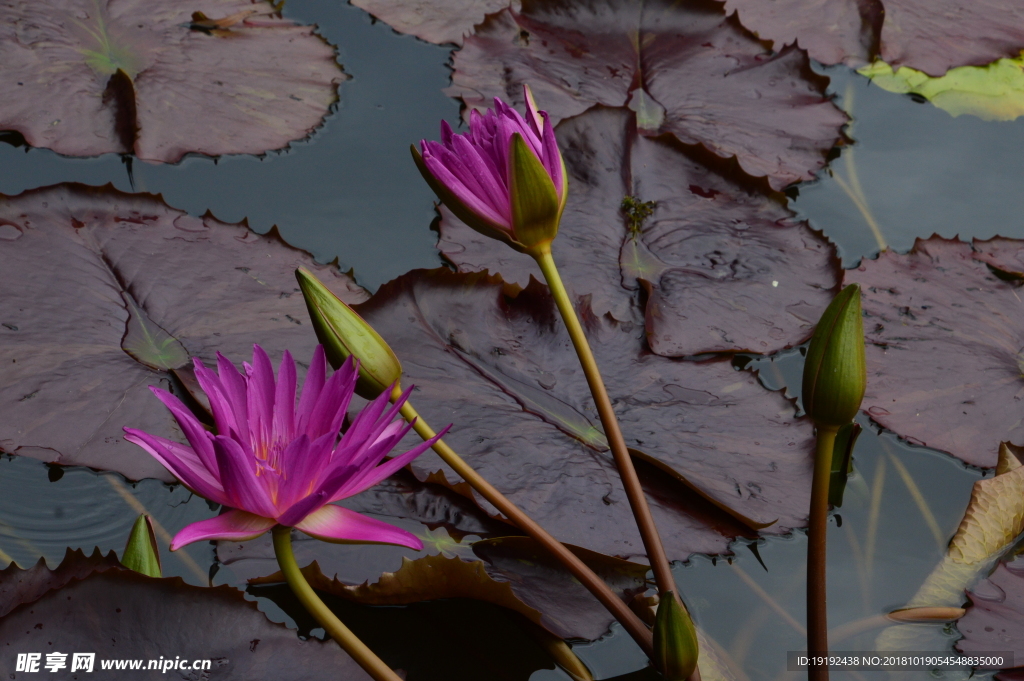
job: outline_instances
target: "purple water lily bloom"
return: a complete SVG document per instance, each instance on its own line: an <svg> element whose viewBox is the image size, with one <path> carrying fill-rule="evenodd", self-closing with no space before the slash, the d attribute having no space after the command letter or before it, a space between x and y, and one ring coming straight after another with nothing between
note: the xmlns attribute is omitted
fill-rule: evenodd
<svg viewBox="0 0 1024 681"><path fill-rule="evenodd" d="M209 398L218 435L208 432L178 399L160 388L150 387L176 419L191 447L127 427L126 439L144 448L194 493L230 508L220 516L188 525L173 538L171 551L200 540L222 539L240 541L256 538L279 524L296 528L316 538L335 543L387 543L422 549L422 542L411 533L331 503L366 490L397 471L432 445L436 437L378 466L411 427L396 417L410 390L388 410L389 390L366 406L339 440L339 433L358 378L358 369L351 357L327 380L324 349L316 347L297 408L295 362L286 350L276 380L267 352L255 345L252 364L244 363L245 376L218 352L218 375L194 359L196 377Z"/></svg>
<svg viewBox="0 0 1024 681"><path fill-rule="evenodd" d="M442 201L461 219L476 230L520 248L532 246L533 235L527 235L522 220L536 218L536 210L522 210L522 195L529 201L539 192L551 196L548 221L554 224L541 231L551 241L567 197L567 183L564 163L556 142L553 127L546 112L538 110L528 86L524 86L527 112L525 117L496 97L492 109L483 114L471 111L469 132L456 135L445 120L441 125L442 142L422 140L420 152L413 148L413 155L423 175ZM515 145L520 141L537 162L538 172L526 176L534 186L526 191L517 188ZM522 183L524 174L517 176Z"/></svg>

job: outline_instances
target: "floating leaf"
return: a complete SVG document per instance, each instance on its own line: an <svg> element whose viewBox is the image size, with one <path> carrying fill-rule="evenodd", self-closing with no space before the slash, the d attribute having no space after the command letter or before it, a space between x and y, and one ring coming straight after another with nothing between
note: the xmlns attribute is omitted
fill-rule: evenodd
<svg viewBox="0 0 1024 681"><path fill-rule="evenodd" d="M642 545L605 441L585 379L546 288L534 282L521 292L492 277L435 270L410 273L382 287L371 300L355 308L392 347L404 365L403 385L416 384L415 407L431 424L456 423L446 441L480 473L562 541L621 558L642 555ZM585 302L579 309L629 446L662 462L713 499L758 524L774 523L772 533L806 523L812 441L810 423L795 417L795 407L779 393L765 392L753 374L734 371L728 361L693 363L663 358L646 351L643 325L594 315ZM751 532L652 466L645 470L652 510L672 559L685 559L692 552L723 552L729 537ZM462 481L434 455L428 452L411 465L418 478L454 483ZM476 500L493 514L497 514L483 499Z"/></svg>
<svg viewBox="0 0 1024 681"><path fill-rule="evenodd" d="M423 40L438 44L454 43L461 44L466 36L472 33L475 25L483 21L486 15L494 13L509 7L519 8L519 0L446 0L442 3L435 0L355 0L351 3L363 9L401 33L411 34Z"/></svg>
<svg viewBox="0 0 1024 681"><path fill-rule="evenodd" d="M336 62L334 49L313 32L313 28L268 16L258 24L215 34L190 30L192 5L139 0L117 3L106 0L75 0L57 3L0 1L0 129L17 130L29 144L70 155L94 155L111 152L132 153L145 160L175 162L191 151L205 154L262 153L306 136L318 126L336 98L337 84L346 78ZM232 0L205 0L202 10L212 16L233 15L241 6ZM255 5L268 14L274 11L268 2Z"/></svg>
<svg viewBox="0 0 1024 681"><path fill-rule="evenodd" d="M776 190L796 181L809 180L825 165L825 154L840 137L846 118L825 96L826 80L811 73L805 53L788 47L772 54L714 5L695 2L680 3L669 0L609 0L600 3L524 0L521 12L507 10L488 17L454 56L453 84L447 93L462 98L470 109L489 107L494 96L521 98L522 83L529 83L539 104L550 113L554 122L582 113L596 105L630 108L637 113L637 125L647 135L670 133L686 145L702 145L720 158L736 157L742 170L755 177L765 176Z"/></svg>
<svg viewBox="0 0 1024 681"><path fill-rule="evenodd" d="M685 356L708 352L750 351L769 354L805 340L838 288L841 270L833 247L803 224L790 220L788 211L769 198L751 192L700 164L671 144L638 136L627 111L601 108L562 123L557 129L569 176L570 194L558 236L553 243L554 257L571 292L588 299L595 314L611 313L619 321L630 321L637 292L642 286L647 292L646 324L649 345L656 353L667 356ZM442 207L439 249L462 271L499 271L505 280L525 287L532 277L542 278L533 260L475 232Z"/></svg>
<svg viewBox="0 0 1024 681"><path fill-rule="evenodd" d="M5 644L4 660L13 665L15 652L35 652L46 653L67 652L67 669L71 669L71 652L97 652L93 670L101 677L103 659L155 659L212 660L211 671L216 678L238 680L260 678L307 680L344 678L355 681L371 678L333 642L300 641L293 630L270 622L243 593L229 587L204 588L187 585L179 578L155 579L96 560L97 554L87 559L79 552L69 552L60 566L52 572L41 562L28 570L12 567L0 572L0 594L11 601L32 606L9 611L0 621L0 638ZM52 589L41 593L34 585L50 583Z"/></svg>
<svg viewBox="0 0 1024 681"><path fill-rule="evenodd" d="M885 251L877 260L863 260L859 269L847 272L847 281L862 284L868 362L868 387L862 406L875 421L916 443L944 450L975 466L996 466L999 440L1024 444L1020 402L1024 384L1022 376L1024 337L1024 306L1012 274L993 270L988 263L1024 259L1024 241L999 239L971 244L934 237L917 241L914 248L905 255Z"/></svg>
<svg viewBox="0 0 1024 681"><path fill-rule="evenodd" d="M934 76L942 76L949 68L967 65L983 65L1005 57L1015 57L1024 43L1024 5L1012 2L963 2L959 0L771 0L726 0L726 11L737 11L740 22L763 39L773 41L777 50L796 41L814 58L826 64L847 63L859 65L877 56L895 66L908 66ZM877 44L881 54L874 54Z"/></svg>
<svg viewBox="0 0 1024 681"><path fill-rule="evenodd" d="M989 578L979 584L969 593L970 604L965 615L957 623L957 628L964 637L955 645L959 651L973 655L991 652L1013 653L1014 659L1013 666L1019 666L1024 657L1024 561L1018 560L1000 564ZM992 666L981 666L983 670Z"/></svg>
<svg viewBox="0 0 1024 681"><path fill-rule="evenodd" d="M968 507L946 554L905 607L895 612L893 618L908 621L928 621L928 614L932 619L948 617L951 610L963 606L966 590L981 576L987 573L999 557L1024 530L1024 467L1005 443L1000 446L999 471L995 477L975 481ZM880 632L876 650L924 650L922 637L930 636L931 630L912 627L892 627Z"/></svg>
<svg viewBox="0 0 1024 681"><path fill-rule="evenodd" d="M0 450L52 462L118 471L133 479L152 477L171 480L169 473L143 450L122 440L122 427L128 425L180 441L177 425L146 388L150 384L168 388L180 385L166 370L187 365L188 355L213 361L216 350L233 357L247 356L256 341L277 357L286 348L299 358L310 357L315 341L293 273L297 265L307 266L349 303L365 299L366 293L334 268L316 265L308 254L285 245L275 231L261 237L242 225L227 225L210 217L196 218L170 208L156 197L74 185L62 185L0 199L0 260L5 263L0 288L0 401L4 416L0 424ZM174 372L188 378L189 368Z"/></svg>
<svg viewBox="0 0 1024 681"><path fill-rule="evenodd" d="M62 588L71 582L83 579L90 575L121 566L113 551L103 556L97 547L90 556L86 556L80 549L73 550L69 548L59 566L54 570L48 570L44 559L40 558L37 564L28 570L23 570L13 563L0 572L0 618L4 617L20 605L37 601L48 593Z"/></svg>
<svg viewBox="0 0 1024 681"><path fill-rule="evenodd" d="M966 66L954 68L941 77L931 77L924 73L907 67L901 67L894 72L891 66L883 62L877 62L859 69L858 73L867 76L878 86L888 91L903 94L911 93L922 96L955 117L964 114L974 115L984 120L1014 120L1024 114L1024 56L1014 59L1006 58L985 66Z"/></svg>
<svg viewBox="0 0 1024 681"><path fill-rule="evenodd" d="M550 556L528 538L503 536L518 530L491 519L465 499L438 485L419 483L407 473L401 473L378 486L343 502L347 508L373 513L384 521L401 526L425 540L423 552L398 546L334 545L310 539L296 533L294 544L298 564L310 567L307 572L315 587L361 603L381 605L403 604L442 598L469 598L490 602L518 612L560 637L596 639L605 633L613 619L600 603ZM281 581L270 540L263 538L244 543L218 542L218 557L238 578L257 583ZM573 547L574 551L626 600L645 590L648 567Z"/></svg>

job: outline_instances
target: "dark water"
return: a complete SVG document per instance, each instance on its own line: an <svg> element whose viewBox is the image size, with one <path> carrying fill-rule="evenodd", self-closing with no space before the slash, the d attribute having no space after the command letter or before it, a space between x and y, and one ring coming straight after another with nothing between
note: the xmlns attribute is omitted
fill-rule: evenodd
<svg viewBox="0 0 1024 681"><path fill-rule="evenodd" d="M399 35L338 0L288 0L284 15L320 26L321 33L339 48L339 60L353 79L342 84L337 108L312 138L263 157L188 158L176 166L134 163L135 190L162 194L169 204L198 216L209 210L222 221L246 220L259 232L277 224L286 239L328 261L337 257L344 269L354 265L358 282L372 289L409 269L439 264L434 246L432 197L408 157L408 144L435 135L441 118L457 123L459 104L440 93L449 80L448 50ZM953 118L932 106L880 90L844 68L826 69L841 104L853 114L855 146L847 148L818 183L801 186L792 207L837 244L847 266L878 253L879 241L903 251L919 236L1024 236L1024 197L1017 189L1024 172L1024 123L986 123L970 117ZM829 534L830 626L860 622L906 603L939 560L965 509L973 483L982 475L943 455L873 432L869 424L855 451L856 472ZM204 501L152 480L130 485L117 475L67 468L62 476L36 461L0 458L0 565L12 559L25 568L42 557L53 567L68 547L121 551L134 518L144 507L170 536L192 521L214 514ZM802 649L804 534L756 543L736 543L732 559L695 556L675 573L697 622L738 667L737 681L797 678L785 671L785 651ZM440 602L397 608L371 608L335 602L344 618L390 663L407 671L410 681L450 679L568 680L503 610L480 603ZM68 180L132 190L121 158L76 159L0 144L0 193L9 194ZM603 640L573 647L600 679L655 679L631 640L616 626ZM212 546L198 543L175 555L164 550L165 573L206 585L216 571ZM282 587L249 590L270 618L322 636ZM754 362L768 387L798 386L802 360L797 350ZM872 650L879 626L845 638L842 650ZM935 645L951 645L954 635L935 627ZM850 197L859 181L861 211Z"/></svg>

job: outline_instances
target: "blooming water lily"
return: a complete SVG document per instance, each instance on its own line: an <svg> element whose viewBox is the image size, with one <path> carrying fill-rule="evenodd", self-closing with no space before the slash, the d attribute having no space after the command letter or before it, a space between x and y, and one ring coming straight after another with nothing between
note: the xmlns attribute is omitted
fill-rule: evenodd
<svg viewBox="0 0 1024 681"><path fill-rule="evenodd" d="M171 545L171 551L196 541L218 539L241 541L256 538L278 525L296 528L316 538L335 543L387 543L422 549L422 541L407 531L333 504L363 491L399 470L433 444L433 439L380 464L412 426L397 418L409 390L389 408L387 390L363 409L339 440L339 434L358 379L358 367L351 358L328 379L324 349L316 347L297 407L295 362L286 350L276 382L268 354L256 344L252 364L244 363L245 375L218 352L218 375L195 359L195 373L210 402L217 433L212 435L178 399L163 389L150 388L173 414L191 447L128 427L126 439L144 448L194 493L232 509L216 517L194 523L179 531Z"/></svg>

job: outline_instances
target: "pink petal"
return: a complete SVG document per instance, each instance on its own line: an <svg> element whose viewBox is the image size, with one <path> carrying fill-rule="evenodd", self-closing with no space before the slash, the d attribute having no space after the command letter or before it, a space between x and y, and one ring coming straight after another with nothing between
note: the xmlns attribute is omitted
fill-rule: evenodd
<svg viewBox="0 0 1024 681"><path fill-rule="evenodd" d="M216 374L205 366L197 357L193 361L195 374L201 387L209 399L217 432L224 434L241 433L236 422L235 409L221 381Z"/></svg>
<svg viewBox="0 0 1024 681"><path fill-rule="evenodd" d="M219 465L221 481L230 506L269 518L276 517L277 509L271 501L263 479L256 474L256 462L235 440L218 434L213 441Z"/></svg>
<svg viewBox="0 0 1024 681"><path fill-rule="evenodd" d="M197 494L216 503L227 504L228 498L221 485L205 467L193 450L181 444L131 428L124 428L125 439L143 448L163 465L188 488Z"/></svg>
<svg viewBox="0 0 1024 681"><path fill-rule="evenodd" d="M317 345L315 350L306 375L296 415L296 432L306 432L310 416L318 400L326 379L326 356L322 345Z"/></svg>
<svg viewBox="0 0 1024 681"><path fill-rule="evenodd" d="M424 544L415 535L392 525L335 505L327 505L307 517L295 527L303 532L320 540L335 543L372 543L401 545L417 550L422 550Z"/></svg>
<svg viewBox="0 0 1024 681"><path fill-rule="evenodd" d="M244 541L256 538L274 527L276 523L273 519L261 517L241 510L232 509L216 517L190 524L177 533L170 545L170 550L175 551L184 546L201 540L221 540Z"/></svg>
<svg viewBox="0 0 1024 681"><path fill-rule="evenodd" d="M451 423L439 433L432 438L422 443L405 453L393 458L381 465L364 470L358 475L349 480L342 488L335 492L330 501L334 502L359 493L377 484L408 464L414 459L423 453L450 430Z"/></svg>
<svg viewBox="0 0 1024 681"><path fill-rule="evenodd" d="M554 134L553 127L548 116L547 112L541 112L544 121L543 136L542 142L543 146L542 162L552 179L557 194L561 200L564 193L564 164Z"/></svg>
<svg viewBox="0 0 1024 681"><path fill-rule="evenodd" d="M295 435L295 408L296 378L295 363L290 353L286 350L283 354L278 373L277 387L274 402L274 412L273 439L286 442L291 440Z"/></svg>
<svg viewBox="0 0 1024 681"><path fill-rule="evenodd" d="M274 402L276 389L272 364L265 351L258 345L254 345L252 370L247 386L247 401L250 437L253 443L260 442L270 445L273 424Z"/></svg>
<svg viewBox="0 0 1024 681"><path fill-rule="evenodd" d="M531 128L539 138L543 129L543 120L539 114L539 110L534 99L532 92L528 84L524 83L523 88L527 111L526 117L531 125Z"/></svg>
<svg viewBox="0 0 1024 681"><path fill-rule="evenodd" d="M511 226L485 202L479 198L459 180L452 173L437 157L424 151L423 158L428 170L439 183L443 185L465 206L466 210L488 223L493 229L508 232Z"/></svg>
<svg viewBox="0 0 1024 681"><path fill-rule="evenodd" d="M150 390L170 411L181 428L185 436L202 465L215 479L219 479L218 467L212 444L207 432L195 417L178 398L163 390L150 385Z"/></svg>
<svg viewBox="0 0 1024 681"><path fill-rule="evenodd" d="M358 377L358 373L351 355L340 370L335 372L326 383L310 416L305 431L312 440L329 433L336 436L340 431L344 418L353 395Z"/></svg>
<svg viewBox="0 0 1024 681"><path fill-rule="evenodd" d="M217 354L219 379L222 386L227 400L231 406L234 413L235 427L240 438L247 437L249 432L247 402L247 391L246 380L231 362L218 352ZM230 434L219 431L222 436Z"/></svg>

